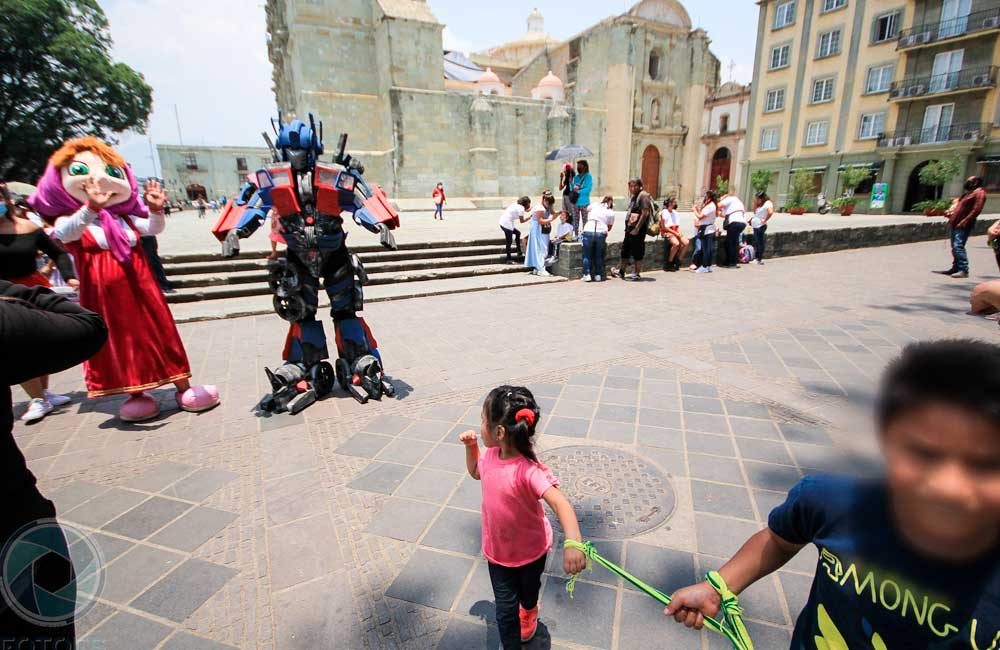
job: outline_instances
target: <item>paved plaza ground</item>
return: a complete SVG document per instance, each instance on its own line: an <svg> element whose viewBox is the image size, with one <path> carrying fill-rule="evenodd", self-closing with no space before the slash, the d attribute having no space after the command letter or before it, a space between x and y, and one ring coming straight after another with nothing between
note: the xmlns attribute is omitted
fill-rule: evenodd
<svg viewBox="0 0 1000 650"><path fill-rule="evenodd" d="M298 415L255 419L249 410L265 389L263 367L276 362L286 327L276 316L193 323L180 327L198 381L218 383L224 402L214 411L197 415L168 410L155 422L128 426L114 418L121 399L76 402L34 426L15 425L15 436L62 519L90 534L104 552L106 583L97 604L80 622L81 648L148 649L497 648L492 593L480 547L478 484L466 476L458 432L478 425L482 396L498 383L526 383L536 392L544 412L538 445L602 552L667 593L720 565L766 518L788 488L807 472L877 472L876 447L867 414L877 376L901 345L918 339L961 336L996 339L997 322L965 314L969 291L979 281L998 276L984 237L970 241L973 278L958 281L929 273L950 261L944 241L789 258L705 276L653 273L642 283L558 284L373 304L367 312L400 398L362 406L338 393ZM530 648L722 649L721 638L666 622L657 603L598 569L583 575L572 600L566 595L557 551L542 582L540 634ZM758 649L786 648L793 622L807 595L816 555L808 549L782 570L749 589L741 599ZM54 377L54 387L82 396L82 375L77 368ZM166 410L173 392L156 391Z"/></svg>

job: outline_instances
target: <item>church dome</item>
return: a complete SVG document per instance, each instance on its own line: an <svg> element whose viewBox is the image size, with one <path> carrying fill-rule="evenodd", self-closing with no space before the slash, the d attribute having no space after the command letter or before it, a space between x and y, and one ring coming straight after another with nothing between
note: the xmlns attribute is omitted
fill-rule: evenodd
<svg viewBox="0 0 1000 650"><path fill-rule="evenodd" d="M543 88L541 87L564 88L564 83L550 70L538 83L538 87Z"/></svg>
<svg viewBox="0 0 1000 650"><path fill-rule="evenodd" d="M491 68L487 67L486 71L482 73L482 74L476 83L485 84L500 84L501 81L497 75L493 72Z"/></svg>

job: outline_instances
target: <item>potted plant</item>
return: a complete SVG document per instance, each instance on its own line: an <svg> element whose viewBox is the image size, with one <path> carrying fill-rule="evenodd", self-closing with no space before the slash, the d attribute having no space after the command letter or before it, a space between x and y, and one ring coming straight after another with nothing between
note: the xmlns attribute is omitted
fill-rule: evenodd
<svg viewBox="0 0 1000 650"><path fill-rule="evenodd" d="M857 202L855 195L855 191L857 187L871 176L871 170L866 167L849 167L841 172L841 179L844 189L844 195L832 201L832 205L839 210L842 216L850 216L853 212Z"/></svg>
<svg viewBox="0 0 1000 650"><path fill-rule="evenodd" d="M934 198L919 202L913 206L914 210L921 211L927 216L943 216L950 205L950 201L942 199L943 186L953 179L961 171L962 165L960 158L943 160L934 160L925 165L918 173L918 178L921 184L933 189Z"/></svg>
<svg viewBox="0 0 1000 650"><path fill-rule="evenodd" d="M720 196L729 192L729 181L725 179L720 175L718 175L715 181L715 190Z"/></svg>
<svg viewBox="0 0 1000 650"><path fill-rule="evenodd" d="M750 182L755 194L766 192L771 182L773 175L772 171L765 169L759 169L750 174Z"/></svg>
<svg viewBox="0 0 1000 650"><path fill-rule="evenodd" d="M805 213L807 205L806 198L807 193L813 188L813 173L807 170L800 169L793 174L792 180L787 199L786 204L789 213L795 215L801 215Z"/></svg>

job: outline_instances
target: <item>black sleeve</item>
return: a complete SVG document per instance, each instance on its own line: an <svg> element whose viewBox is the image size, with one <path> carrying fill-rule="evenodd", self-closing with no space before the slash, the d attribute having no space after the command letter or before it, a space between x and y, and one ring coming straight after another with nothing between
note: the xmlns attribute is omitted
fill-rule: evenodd
<svg viewBox="0 0 1000 650"><path fill-rule="evenodd" d="M76 279L75 272L71 258L61 246L52 240L43 230L39 229L36 235L36 247L50 258L55 264L60 273L64 279Z"/></svg>
<svg viewBox="0 0 1000 650"><path fill-rule="evenodd" d="M107 337L107 329L101 317L42 287L27 287L0 280L0 377L0 384L8 386L39 376L65 370L90 358L103 346Z"/></svg>
<svg viewBox="0 0 1000 650"><path fill-rule="evenodd" d="M786 501L772 510L768 518L768 527L782 539L795 544L806 544L812 541L826 519L825 500L822 488L817 484L817 480L811 477L805 477L788 492Z"/></svg>

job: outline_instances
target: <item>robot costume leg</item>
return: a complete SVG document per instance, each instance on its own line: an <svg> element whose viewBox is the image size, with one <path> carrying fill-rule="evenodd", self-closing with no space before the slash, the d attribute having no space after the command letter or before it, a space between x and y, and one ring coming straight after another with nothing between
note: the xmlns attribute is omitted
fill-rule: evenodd
<svg viewBox="0 0 1000 650"><path fill-rule="evenodd" d="M269 262L269 284L274 294L274 305L279 317L291 322L283 353L284 365L273 371L265 369L273 391L264 397L257 406L257 412L284 412L297 413L331 391L336 379L332 366L324 360L329 357L322 323L315 318L318 305L319 282L293 255Z"/></svg>
<svg viewBox="0 0 1000 650"><path fill-rule="evenodd" d="M344 389L362 404L371 399L380 399L384 395L391 397L395 394L395 387L385 378L381 357L377 349L377 344L365 320L356 313L363 310L363 286L368 279L359 257L348 253L345 246L332 255L325 269L324 283L331 302L331 314L334 320L338 353L336 372L337 380Z"/></svg>

